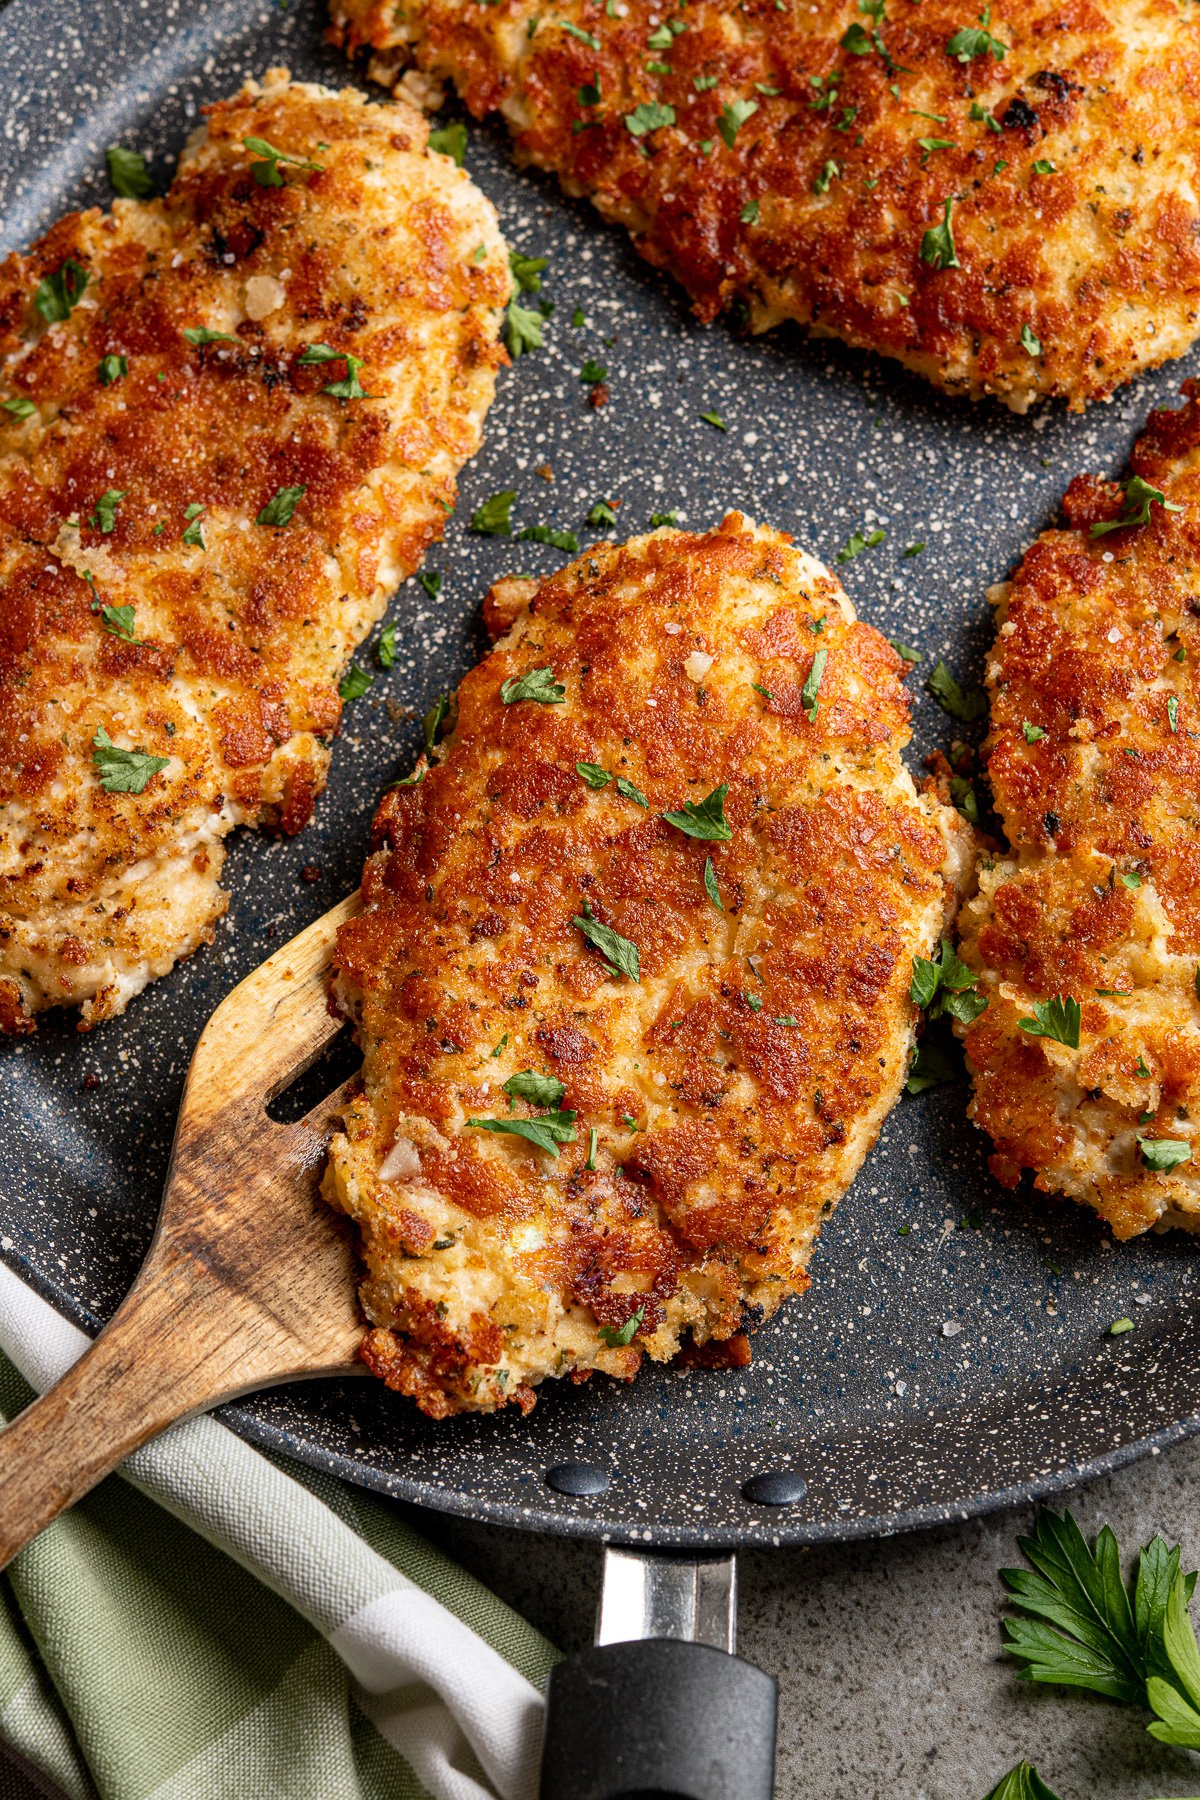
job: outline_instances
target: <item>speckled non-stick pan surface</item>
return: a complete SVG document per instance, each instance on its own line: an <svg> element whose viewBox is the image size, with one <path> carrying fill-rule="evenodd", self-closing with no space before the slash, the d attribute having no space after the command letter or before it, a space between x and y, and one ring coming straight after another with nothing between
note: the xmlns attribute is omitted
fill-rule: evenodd
<svg viewBox="0 0 1200 1800"><path fill-rule="evenodd" d="M694 324L681 294L642 265L624 239L542 179L512 171L499 130L471 128L468 164L517 248L548 258L546 348L502 375L482 454L464 474L459 512L429 562L445 579L437 602L409 582L390 606L401 654L347 712L329 784L311 828L297 840L235 839L225 870L233 903L215 942L89 1036L67 1016L45 1018L35 1039L0 1047L0 1254L73 1318L93 1329L115 1309L149 1243L185 1068L204 1019L239 978L357 883L376 795L415 756L418 716L480 653L480 596L500 572L550 570L564 559L551 547L467 535L466 518L493 491L517 488L516 520L578 531L593 499L620 497L622 532L642 530L655 510L705 528L736 506L828 559L862 526L887 535L841 570L862 615L925 653L913 682L916 734L912 763L957 731L922 688L939 653L961 678L977 679L991 628L984 593L1054 514L1066 482L1080 469L1118 470L1148 411L1200 367L1197 354L1079 419L1055 410L1026 419L939 398L892 367L786 331L754 341ZM406 1500L519 1525L667 1544L802 1540L885 1532L1055 1490L1197 1429L1200 1338L1194 1303L1199 1246L1176 1233L1116 1249L1089 1216L991 1183L961 1083L902 1101L815 1253L812 1290L756 1337L752 1368L722 1374L646 1368L635 1384L545 1385L534 1413L433 1424L371 1380L280 1388L225 1410L227 1422L252 1439ZM117 140L149 150L162 180L204 103L273 64L343 84L352 74L322 42L322 9L311 0L14 0L0 15L0 210L5 248L24 244L69 205L107 201L103 146ZM578 373L589 356L607 365L611 404L593 412ZM561 1464L588 1464L593 1477L559 1484L601 1490L572 1497L545 1480ZM1121 1315L1137 1328L1113 1339L1107 1327ZM699 418L714 408L729 426L723 434Z"/></svg>

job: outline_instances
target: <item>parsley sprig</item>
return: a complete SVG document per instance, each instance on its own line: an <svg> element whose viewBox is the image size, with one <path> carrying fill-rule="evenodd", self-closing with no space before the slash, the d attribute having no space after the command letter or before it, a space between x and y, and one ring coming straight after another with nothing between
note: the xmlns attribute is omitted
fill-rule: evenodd
<svg viewBox="0 0 1200 1800"><path fill-rule="evenodd" d="M635 983L640 983L640 960L638 946L608 926L596 920L589 902L585 897L582 915L573 916L571 923L602 955L612 974L625 976Z"/></svg>
<svg viewBox="0 0 1200 1800"><path fill-rule="evenodd" d="M1150 522L1152 504L1157 504L1167 512L1183 512L1183 507L1166 499L1164 492L1135 474L1124 484L1125 506L1121 516L1114 520L1091 523L1089 535L1094 539L1116 530L1144 526Z"/></svg>
<svg viewBox="0 0 1200 1800"><path fill-rule="evenodd" d="M1079 1003L1068 994L1033 1003L1033 1017L1020 1018L1017 1022L1020 1029L1029 1036L1050 1039L1073 1049L1078 1049L1080 1041L1081 1009Z"/></svg>
<svg viewBox="0 0 1200 1800"><path fill-rule="evenodd" d="M1020 1677L1035 1682L1086 1688L1117 1702L1149 1708L1156 1716L1147 1731L1160 1742L1200 1750L1200 1653L1187 1609L1198 1577L1182 1572L1179 1547L1170 1548L1159 1535L1140 1551L1134 1579L1123 1580L1119 1545L1110 1528L1104 1526L1090 1549L1074 1517L1044 1512L1038 1516L1032 1537L1019 1542L1031 1568L1000 1571L1017 1616L1005 1622L1005 1650L1021 1664Z"/></svg>
<svg viewBox="0 0 1200 1800"><path fill-rule="evenodd" d="M149 754L143 749L128 751L115 745L104 727L99 726L93 738L93 763L99 776L101 787L108 793L129 793L140 795L152 777L167 766L170 759Z"/></svg>
<svg viewBox="0 0 1200 1800"><path fill-rule="evenodd" d="M962 28L951 37L946 47L948 53L964 64L981 57L986 58L989 54L997 61L1003 60L1010 48L987 30L990 23L990 3L979 16L979 26Z"/></svg>
<svg viewBox="0 0 1200 1800"><path fill-rule="evenodd" d="M242 139L243 146L257 159L250 167L255 180L259 186L278 188L284 186L284 177L279 168L279 164L289 165L303 172L323 172L324 165L275 148L258 136L249 136Z"/></svg>
<svg viewBox="0 0 1200 1800"><path fill-rule="evenodd" d="M987 998L979 993L975 974L957 955L950 941L944 938L938 961L918 956L913 956L910 996L913 1003L925 1010L928 1019L933 1020L947 1015L964 1025L970 1025L988 1006Z"/></svg>
<svg viewBox="0 0 1200 1800"><path fill-rule="evenodd" d="M665 812L661 815L664 821L690 837L704 841L731 841L732 829L724 815L724 801L728 791L728 784L723 783L699 803L685 802L681 810Z"/></svg>

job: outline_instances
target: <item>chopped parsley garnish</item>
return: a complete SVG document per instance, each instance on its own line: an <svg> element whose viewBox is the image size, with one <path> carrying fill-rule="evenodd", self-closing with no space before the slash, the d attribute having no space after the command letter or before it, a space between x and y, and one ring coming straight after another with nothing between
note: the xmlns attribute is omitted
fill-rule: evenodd
<svg viewBox="0 0 1200 1800"><path fill-rule="evenodd" d="M715 410L701 413L699 416L702 421L723 432L728 431L728 425Z"/></svg>
<svg viewBox="0 0 1200 1800"><path fill-rule="evenodd" d="M724 817L724 803L729 784L723 783L699 803L685 802L682 810L665 812L661 815L665 822L673 826L691 838L707 841L726 842L732 840L732 829Z"/></svg>
<svg viewBox="0 0 1200 1800"><path fill-rule="evenodd" d="M550 527L544 524L536 524L522 528L516 535L520 541L531 541L551 545L565 552L572 553L579 549L579 540L575 533Z"/></svg>
<svg viewBox="0 0 1200 1800"><path fill-rule="evenodd" d="M589 1151L587 1160L584 1166L586 1170L594 1171L596 1167L596 1155L598 1140L598 1130L594 1126L589 1129Z"/></svg>
<svg viewBox="0 0 1200 1800"><path fill-rule="evenodd" d="M839 178L841 173L839 164L833 159L829 159L824 164L820 172L814 180L814 192L819 195L827 193L833 180Z"/></svg>
<svg viewBox="0 0 1200 1800"><path fill-rule="evenodd" d="M502 1086L502 1091L509 1096L510 1111L515 1097L524 1099L531 1105L557 1110L566 1090L564 1084L555 1077L539 1074L530 1068L512 1075Z"/></svg>
<svg viewBox="0 0 1200 1800"><path fill-rule="evenodd" d="M110 145L106 151L106 160L109 179L115 193L121 197L145 199L154 193L154 185L147 168L146 160L143 154L119 145Z"/></svg>
<svg viewBox="0 0 1200 1800"><path fill-rule="evenodd" d="M597 52L601 48L599 39L590 33L571 22L566 20L560 20L556 22L570 35Z"/></svg>
<svg viewBox="0 0 1200 1800"><path fill-rule="evenodd" d="M1003 60L1009 47L993 36L987 28L990 22L990 3L979 16L980 27L965 27L956 32L946 45L947 53L956 57L960 63L967 63L977 58L991 56L997 61Z"/></svg>
<svg viewBox="0 0 1200 1800"><path fill-rule="evenodd" d="M189 504L185 510L186 527L183 533L182 541L186 545L204 550L207 548L202 533L202 517L206 509L202 503L193 502Z"/></svg>
<svg viewBox="0 0 1200 1800"><path fill-rule="evenodd" d="M632 135L639 138L653 131L674 124L676 119L674 106L656 101L640 103L631 113L625 115L625 125Z"/></svg>
<svg viewBox="0 0 1200 1800"><path fill-rule="evenodd" d="M453 729L457 721L457 698L452 695L441 695L423 717L422 724L423 733L427 754L432 755L434 748L443 725L449 722L449 728Z"/></svg>
<svg viewBox="0 0 1200 1800"><path fill-rule="evenodd" d="M1045 729L1026 720L1022 724L1022 730L1026 744L1032 744L1044 738L1046 734Z"/></svg>
<svg viewBox="0 0 1200 1800"><path fill-rule="evenodd" d="M640 959L637 945L614 930L595 919L589 902L585 897L582 915L573 916L571 923L601 954L613 974L623 975L635 983L640 983Z"/></svg>
<svg viewBox="0 0 1200 1800"><path fill-rule="evenodd" d="M1137 1139L1143 1162L1148 1169L1159 1172L1166 1172L1191 1160L1193 1151L1189 1142L1173 1139L1149 1139L1138 1134Z"/></svg>
<svg viewBox="0 0 1200 1800"><path fill-rule="evenodd" d="M597 73L590 83L580 86L576 93L580 104L586 107L593 107L598 105L602 98L600 75ZM662 69L667 73L666 65L661 65Z"/></svg>
<svg viewBox="0 0 1200 1800"><path fill-rule="evenodd" d="M506 705L527 701L543 704L565 704L566 692L565 687L554 680L552 667L546 666L534 670L520 677L509 678L502 684L500 694L502 703Z"/></svg>
<svg viewBox="0 0 1200 1800"><path fill-rule="evenodd" d="M111 534L115 528L116 509L128 490L109 489L97 500L95 508L90 517L90 523L103 534Z"/></svg>
<svg viewBox="0 0 1200 1800"><path fill-rule="evenodd" d="M732 150L739 130L759 108L759 102L752 100L735 100L724 105L718 125L719 134L728 149Z"/></svg>
<svg viewBox="0 0 1200 1800"><path fill-rule="evenodd" d="M416 578L418 582L431 599L437 599L441 591L443 578L441 572L435 571L419 571Z"/></svg>
<svg viewBox="0 0 1200 1800"><path fill-rule="evenodd" d="M510 354L514 359L544 346L543 319L541 315L512 301L508 307L506 344Z"/></svg>
<svg viewBox="0 0 1200 1800"><path fill-rule="evenodd" d="M511 536L511 510L516 497L516 490L504 490L492 496L480 505L472 515L467 528L472 532L484 535Z"/></svg>
<svg viewBox="0 0 1200 1800"><path fill-rule="evenodd" d="M972 101L969 111L969 116L972 121L985 123L990 131L997 134L1001 132L1002 128L999 122L994 116L992 112L982 107L978 101Z"/></svg>
<svg viewBox="0 0 1200 1800"><path fill-rule="evenodd" d="M943 660L939 659L930 676L928 684L929 690L940 706L951 716L963 722L971 722L983 716L987 709L987 699L980 689L964 689L954 678Z"/></svg>
<svg viewBox="0 0 1200 1800"><path fill-rule="evenodd" d="M573 312L571 323L574 328L578 329L584 327L586 323L586 319L585 314L582 308L578 307Z"/></svg>
<svg viewBox="0 0 1200 1800"><path fill-rule="evenodd" d="M575 1111L547 1113L541 1117L525 1120L513 1119L467 1118L466 1127L522 1138L557 1158L559 1144L575 1142Z"/></svg>
<svg viewBox="0 0 1200 1800"><path fill-rule="evenodd" d="M1170 695L1167 700L1166 706L1170 733L1175 734L1178 728L1178 698L1174 695Z"/></svg>
<svg viewBox="0 0 1200 1800"><path fill-rule="evenodd" d="M99 727L93 739L93 763L99 773L101 788L110 793L126 793L141 794L151 778L168 764L170 758L150 755L143 750L128 751L115 746L104 727Z"/></svg>
<svg viewBox="0 0 1200 1800"><path fill-rule="evenodd" d="M457 166L462 167L464 163L468 139L465 124L461 121L455 121L446 126L430 130L428 138L428 148L432 151L450 156Z"/></svg>
<svg viewBox="0 0 1200 1800"><path fill-rule="evenodd" d="M763 1003L761 997L748 991L744 991L742 997L751 1011L756 1014L761 1012Z"/></svg>
<svg viewBox="0 0 1200 1800"><path fill-rule="evenodd" d="M652 512L649 521L652 528L669 527L676 525L678 516L675 510L663 513Z"/></svg>
<svg viewBox="0 0 1200 1800"><path fill-rule="evenodd" d="M1133 1321L1127 1315L1113 1321L1108 1330L1108 1335L1115 1337L1127 1334L1135 1329Z"/></svg>
<svg viewBox="0 0 1200 1800"><path fill-rule="evenodd" d="M237 341L234 336L205 327L186 328L182 331L186 341L194 347L200 347L219 342L233 343Z"/></svg>
<svg viewBox="0 0 1200 1800"><path fill-rule="evenodd" d="M278 166L281 162L303 171L321 172L325 166L318 163L275 148L259 137L252 136L242 139L243 147L262 160L255 161L251 166L254 179L260 186L278 188L284 186L284 177Z"/></svg>
<svg viewBox="0 0 1200 1800"><path fill-rule="evenodd" d="M756 198L745 203L739 215L740 221L744 223L759 223L759 202Z"/></svg>
<svg viewBox="0 0 1200 1800"><path fill-rule="evenodd" d="M281 487L256 517L256 523L260 525L283 528L291 521L297 504L306 491L306 483L301 485Z"/></svg>
<svg viewBox="0 0 1200 1800"><path fill-rule="evenodd" d="M942 939L940 960L936 961L917 956L913 956L910 998L914 1004L925 1009L928 1019L933 1020L946 1014L966 1026L971 1023L988 1007L987 999L978 992L976 976L957 955L949 939Z"/></svg>
<svg viewBox="0 0 1200 1800"><path fill-rule="evenodd" d="M25 397L13 397L3 401L4 409L15 418L23 420L33 415L37 409L33 401Z"/></svg>
<svg viewBox="0 0 1200 1800"><path fill-rule="evenodd" d="M979 825L979 811L977 798L972 783L966 778L959 776L952 776L950 780L950 793L952 802L960 813L973 825Z"/></svg>
<svg viewBox="0 0 1200 1800"><path fill-rule="evenodd" d="M886 541L886 531L876 528L865 534L857 530L852 533L846 545L836 553L835 561L840 564L852 561L866 549L876 547Z"/></svg>
<svg viewBox="0 0 1200 1800"><path fill-rule="evenodd" d="M34 304L46 323L54 323L66 320L81 298L91 279L88 271L72 258L67 258L56 272L43 278L35 292Z"/></svg>
<svg viewBox="0 0 1200 1800"><path fill-rule="evenodd" d="M394 664L396 659L396 627L394 623L390 623L384 628L377 645L375 655L379 666L389 670Z"/></svg>
<svg viewBox="0 0 1200 1800"><path fill-rule="evenodd" d="M586 762L576 762L576 771L590 789L597 792L610 784L613 778L603 767L597 764Z"/></svg>
<svg viewBox="0 0 1200 1800"><path fill-rule="evenodd" d="M1017 1021L1019 1028L1029 1036L1050 1039L1072 1049L1078 1049L1080 1040L1081 1008L1076 1000L1069 995L1056 997L1044 1002L1034 1001L1033 1018L1022 1018Z"/></svg>
<svg viewBox="0 0 1200 1800"><path fill-rule="evenodd" d="M588 512L586 522L593 527L606 526L614 526L618 523L616 514L610 503L604 500L599 500L594 503Z"/></svg>
<svg viewBox="0 0 1200 1800"><path fill-rule="evenodd" d="M122 354L107 354L99 363L97 373L98 382L104 386L111 385L128 373L127 357Z"/></svg>
<svg viewBox="0 0 1200 1800"><path fill-rule="evenodd" d="M924 541L919 541L907 546L903 551L901 556L905 559L911 559L923 552L926 546Z"/></svg>
<svg viewBox="0 0 1200 1800"><path fill-rule="evenodd" d="M1033 173L1041 175L1051 174L1057 172L1054 163L1047 159L1037 159L1032 165L1032 169Z"/></svg>
<svg viewBox="0 0 1200 1800"><path fill-rule="evenodd" d="M322 392L341 399L369 398L358 381L358 371L363 365L363 360L346 352L336 351L324 344L313 344L308 346L298 360L302 366L317 365L335 361L345 361L347 372L345 380L325 385Z"/></svg>
<svg viewBox="0 0 1200 1800"><path fill-rule="evenodd" d="M490 1058L495 1059L499 1057L507 1044L509 1035L507 1030L490 1053Z"/></svg>
<svg viewBox="0 0 1200 1800"><path fill-rule="evenodd" d="M548 263L548 258L527 257L520 252L509 250L509 262L511 274L519 292L538 292L541 288L541 276Z"/></svg>
<svg viewBox="0 0 1200 1800"><path fill-rule="evenodd" d="M761 684L751 682L751 687L769 702L773 702L775 697L773 691Z"/></svg>
<svg viewBox="0 0 1200 1800"><path fill-rule="evenodd" d="M953 197L947 197L944 202L943 221L938 225L927 229L923 235L920 253L921 260L936 270L960 267L953 236L951 220Z"/></svg>
<svg viewBox="0 0 1200 1800"><path fill-rule="evenodd" d="M118 607L103 605L100 609L100 615L103 628L118 637L128 642L138 642L134 634L135 610L132 605L126 604Z"/></svg>
<svg viewBox="0 0 1200 1800"><path fill-rule="evenodd" d="M338 691L342 701L352 701L362 696L373 684L373 676L352 663L341 680Z"/></svg>
<svg viewBox="0 0 1200 1800"><path fill-rule="evenodd" d="M1151 485L1136 474L1123 484L1126 505L1119 519L1091 523L1089 535L1094 539L1115 530L1144 526L1150 521L1152 504L1157 504L1168 512L1182 512L1182 506L1167 500L1163 491Z"/></svg>
<svg viewBox="0 0 1200 1800"><path fill-rule="evenodd" d="M921 660L923 653L914 647L908 645L898 639L888 639L891 646L904 661L914 665Z"/></svg>
<svg viewBox="0 0 1200 1800"><path fill-rule="evenodd" d="M1039 357L1042 353L1042 344L1037 335L1027 323L1021 327L1020 339L1022 346L1031 357Z"/></svg>
<svg viewBox="0 0 1200 1800"><path fill-rule="evenodd" d="M645 810L649 810L649 802L644 793L633 783L623 776L617 776L615 785L620 795L636 804Z"/></svg>
<svg viewBox="0 0 1200 1800"><path fill-rule="evenodd" d="M609 1348L627 1347L632 1341L644 1319L646 1307L645 1302L620 1328L603 1325L599 1327L598 1334L604 1344Z"/></svg>
<svg viewBox="0 0 1200 1800"><path fill-rule="evenodd" d="M939 1035L926 1032L915 1047L905 1085L906 1092L915 1095L959 1079L961 1072L949 1055Z"/></svg>
<svg viewBox="0 0 1200 1800"><path fill-rule="evenodd" d="M922 150L921 167L927 167L930 156L937 151L956 147L954 140L932 137L921 137L917 141Z"/></svg>
<svg viewBox="0 0 1200 1800"><path fill-rule="evenodd" d="M582 382L593 385L604 381L608 372L606 367L592 358L588 358L581 369L579 378Z"/></svg>
<svg viewBox="0 0 1200 1800"><path fill-rule="evenodd" d="M801 691L801 704L806 709L809 722L814 724L818 711L818 695L826 664L828 653L826 647L821 647L815 653L808 676Z"/></svg>
<svg viewBox="0 0 1200 1800"><path fill-rule="evenodd" d="M719 910L724 911L724 907L720 898L716 873L710 855L705 861L703 878L705 890L712 904Z"/></svg>

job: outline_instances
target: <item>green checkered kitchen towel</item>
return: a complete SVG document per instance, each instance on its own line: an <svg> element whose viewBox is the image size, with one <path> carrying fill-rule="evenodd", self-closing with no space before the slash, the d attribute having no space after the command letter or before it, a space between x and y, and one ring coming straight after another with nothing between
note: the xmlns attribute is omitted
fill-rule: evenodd
<svg viewBox="0 0 1200 1800"><path fill-rule="evenodd" d="M175 1426L131 1457L119 1472L25 1548L0 1581L0 1741L69 1800L360 1800L534 1800L544 1684L557 1653L541 1636L473 1578L427 1544L387 1505L306 1469L284 1469L208 1417ZM77 1360L88 1340L0 1264L0 1410L10 1418Z"/></svg>

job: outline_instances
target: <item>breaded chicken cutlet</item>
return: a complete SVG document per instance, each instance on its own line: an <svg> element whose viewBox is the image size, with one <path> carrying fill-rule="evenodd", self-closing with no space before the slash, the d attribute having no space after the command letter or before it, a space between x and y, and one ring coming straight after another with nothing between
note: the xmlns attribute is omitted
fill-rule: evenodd
<svg viewBox="0 0 1200 1800"><path fill-rule="evenodd" d="M1008 1186L1031 1168L1037 1187L1091 1205L1123 1239L1155 1226L1200 1226L1200 1161L1194 1154L1200 1117L1200 383L1188 383L1184 407L1155 413L1132 455L1133 476L1124 488L1092 477L1076 478L1065 496L1066 527L1041 534L1010 581L993 591L999 631L987 672L992 717L985 751L995 803L1011 849L980 861L978 895L962 909L960 950L989 1006L964 1034L975 1085L971 1116L995 1141L992 1171Z"/></svg>
<svg viewBox="0 0 1200 1800"><path fill-rule="evenodd" d="M337 683L351 653L443 528L460 466L475 452L503 353L496 340L511 277L493 209L449 157L426 152L427 125L418 110L295 83L281 70L213 108L184 153L168 196L65 216L27 255L10 255L0 274L0 1029L26 1031L41 1007L82 1002L85 1025L120 1013L131 996L210 936L227 900L218 885L225 835L239 823L301 829L323 784L341 709Z"/></svg>
<svg viewBox="0 0 1200 1800"><path fill-rule="evenodd" d="M820 1223L853 1180L905 1078L915 1018L908 992L913 954L929 954L945 926L971 845L958 814L915 788L899 757L909 735L903 661L878 631L859 622L835 578L787 538L733 514L706 536L665 529L622 545L600 544L543 583L499 584L490 622L512 628L460 685L456 723L427 771L384 796L363 884L364 912L340 930L335 991L359 1024L365 1082L332 1146L325 1191L361 1228L367 1363L432 1417L534 1402L534 1386L549 1375L632 1377L644 1354L659 1361L742 1334L808 1285L805 1269ZM742 1336L724 1355L747 1359Z"/></svg>
<svg viewBox="0 0 1200 1800"><path fill-rule="evenodd" d="M642 255L683 282L702 320L738 304L756 332L786 320L897 359L952 394L997 395L1018 413L1040 396L1064 396L1075 410L1185 349L1200 335L1200 39L1190 7L1175 0L1006 1L977 11L978 0L819 0L572 0L549 11L537 0L332 0L333 37L387 80L406 62L456 87L475 117L500 110L522 161L556 172L569 194L588 195L606 218L629 228Z"/></svg>

